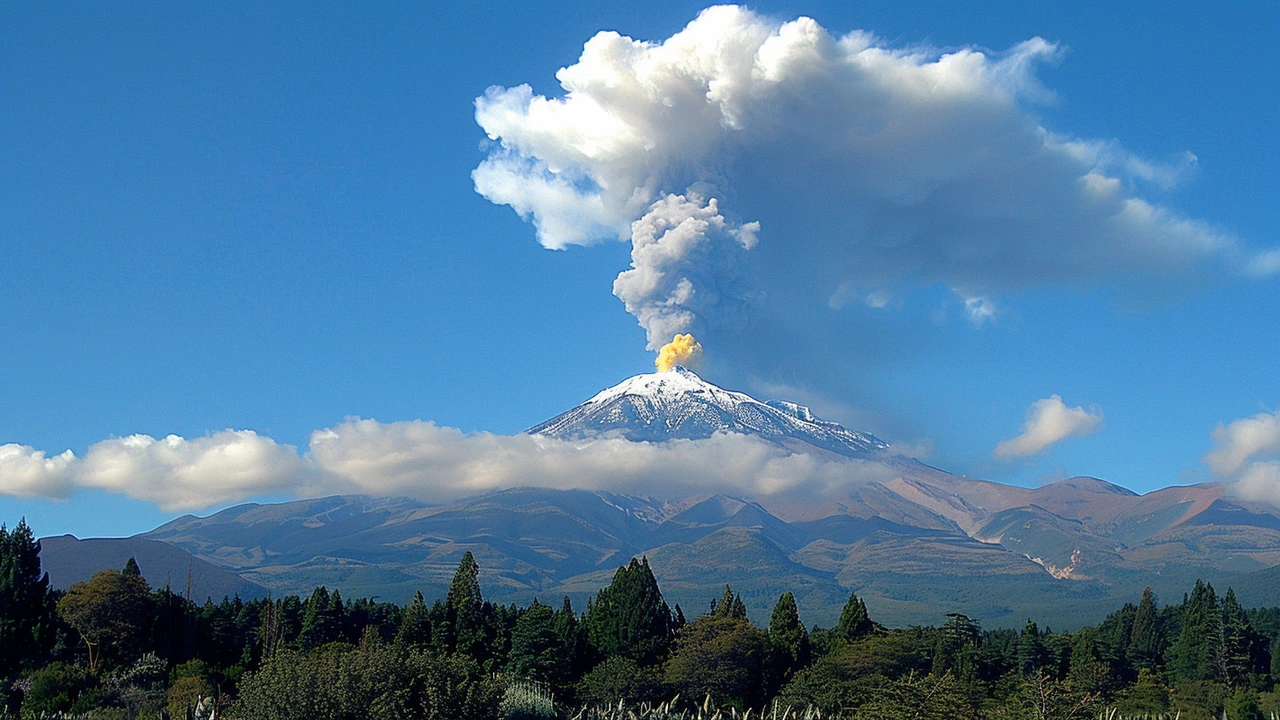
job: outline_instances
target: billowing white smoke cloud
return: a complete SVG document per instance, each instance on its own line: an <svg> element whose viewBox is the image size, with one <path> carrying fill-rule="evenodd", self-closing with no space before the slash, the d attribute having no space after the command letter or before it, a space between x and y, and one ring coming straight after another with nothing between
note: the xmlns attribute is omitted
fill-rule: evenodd
<svg viewBox="0 0 1280 720"><path fill-rule="evenodd" d="M593 489L660 495L719 491L759 496L793 492L819 493L853 482L894 477L894 470L878 463L827 459L811 455L793 454L757 438L727 433L696 441L680 440L657 444L605 439L583 444L527 435L469 434L423 421L384 423L363 419L354 419L312 434L309 454L300 458L296 449L248 431L225 431L191 441L172 435L160 440L142 434L93 444L81 460L69 451L52 459L27 446L0 446L0 494L64 498L78 488L99 488L152 502L166 510L190 510L269 493L304 495L343 493L404 496L437 502L486 491L519 486Z"/></svg>
<svg viewBox="0 0 1280 720"><path fill-rule="evenodd" d="M1055 394L1047 398L1035 401L1027 411L1027 417L1019 436L998 443L993 453L993 457L1004 460L1032 456L1069 437L1078 437L1088 435L1098 430L1104 418L1100 409L1087 410L1080 406L1069 408L1064 404L1060 396Z"/></svg>
<svg viewBox="0 0 1280 720"><path fill-rule="evenodd" d="M1280 252L1253 253L1233 237L1139 197L1139 185L1171 186L1195 160L1165 167L1134 157L1115 143L1070 138L1043 128L1027 106L1052 97L1033 75L1038 64L1058 60L1060 48L1037 37L1000 54L891 47L867 32L835 37L809 18L780 23L735 6L709 7L682 31L661 42L644 42L606 31L588 40L578 62L557 72L563 96L539 96L528 86L490 88L476 103L476 119L493 142L489 157L472 173L477 192L533 221L541 244L558 249L615 237L633 242L632 269L620 274L613 288L657 347L677 332L694 332L710 350L754 371L777 346L743 340L746 317L754 339L809 333L808 341L846 330L849 314L833 311L855 299L875 308L913 287L941 285L955 290L976 325L993 318L998 294L1042 285L1090 288L1111 282L1122 291L1135 276L1172 292L1192 280L1236 275L1267 275L1280 271Z"/></svg>
<svg viewBox="0 0 1280 720"><path fill-rule="evenodd" d="M1280 412L1257 414L1253 416L1236 420L1224 426L1220 424L1211 434L1216 446L1203 457L1213 474L1223 478L1233 478L1232 492L1240 497L1280 504L1280 440Z"/></svg>

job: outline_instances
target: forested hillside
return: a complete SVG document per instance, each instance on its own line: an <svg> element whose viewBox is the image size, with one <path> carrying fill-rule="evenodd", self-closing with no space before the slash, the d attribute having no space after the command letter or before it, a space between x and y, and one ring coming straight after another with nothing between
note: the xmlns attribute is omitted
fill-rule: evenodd
<svg viewBox="0 0 1280 720"><path fill-rule="evenodd" d="M941 614L933 627L887 628L873 621L860 597L850 594L838 622L830 629L805 625L791 591L780 594L765 628L749 622L739 589L728 587L701 607L668 606L646 559L632 559L580 609L564 598L518 606L485 601L474 556L463 556L445 598L428 603L420 593L404 606L317 589L308 595L195 604L170 587L149 587L134 559L61 592L52 590L40 565L38 542L25 522L0 531L0 685L9 717L153 718L220 717L250 720L567 717L618 717L619 710L676 700L653 718L683 711L788 707L826 718L1061 718L1181 713L1181 717L1252 720L1280 710L1275 684L1280 675L1280 608L1244 609L1229 588L1224 594L1199 581L1183 597L1161 600L1149 591L1118 608L1100 624L1069 633L1055 632L1029 618L1022 630L987 630L962 614Z"/></svg>

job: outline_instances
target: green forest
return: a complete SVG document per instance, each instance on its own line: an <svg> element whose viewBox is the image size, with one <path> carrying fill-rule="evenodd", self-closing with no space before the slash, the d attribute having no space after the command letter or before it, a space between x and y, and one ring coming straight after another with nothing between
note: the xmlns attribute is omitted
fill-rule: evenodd
<svg viewBox="0 0 1280 720"><path fill-rule="evenodd" d="M581 609L564 600L521 607L484 601L476 559L464 553L446 597L428 603L419 592L407 606L345 597L321 586L308 596L196 603L174 588L150 588L135 561L57 592L41 569L38 541L25 521L0 535L0 718L221 718L251 720L356 720L570 718L589 720L738 717L887 719L1156 718L1255 720L1280 714L1280 608L1243 609L1232 593L1198 581L1183 597L1162 602L1148 590L1093 627L1058 633L1029 619L1021 630L984 630L975 619L949 613L931 627L887 628L877 624L853 593L834 628L806 627L791 592L779 596L766 629L753 625L733 587L703 608L668 607L646 559L632 559Z"/></svg>

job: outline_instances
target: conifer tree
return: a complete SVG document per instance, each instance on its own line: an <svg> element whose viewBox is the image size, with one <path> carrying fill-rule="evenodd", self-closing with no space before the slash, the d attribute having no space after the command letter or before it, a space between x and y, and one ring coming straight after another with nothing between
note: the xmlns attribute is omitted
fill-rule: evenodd
<svg viewBox="0 0 1280 720"><path fill-rule="evenodd" d="M1244 609L1237 600L1233 589L1229 588L1223 600L1223 675L1227 684L1234 687L1247 684L1248 676L1253 668L1255 635Z"/></svg>
<svg viewBox="0 0 1280 720"><path fill-rule="evenodd" d="M304 650L309 650L339 640L339 628L333 605L333 600L324 585L315 589L303 607L300 631L298 641Z"/></svg>
<svg viewBox="0 0 1280 720"><path fill-rule="evenodd" d="M395 640L397 644L409 647L430 645L432 637L432 630L427 608L422 591L417 591L414 597L406 607Z"/></svg>
<svg viewBox="0 0 1280 720"><path fill-rule="evenodd" d="M589 643L594 651L606 658L625 657L643 666L655 664L666 656L672 640L673 622L671 610L663 598L646 558L639 561L633 558L628 565L619 568L610 585L602 589L589 604L584 620Z"/></svg>
<svg viewBox="0 0 1280 720"><path fill-rule="evenodd" d="M1025 676L1032 677L1047 661L1047 651L1036 623L1029 618L1019 637L1017 650L1019 671Z"/></svg>
<svg viewBox="0 0 1280 720"><path fill-rule="evenodd" d="M1161 656L1162 644L1159 628L1159 621L1157 607L1152 589L1148 586L1144 591L1135 613L1126 654L1135 667L1142 668L1155 669Z"/></svg>
<svg viewBox="0 0 1280 720"><path fill-rule="evenodd" d="M0 678L43 656L49 649L54 637L55 608L47 574L42 572L40 561L40 545L24 519L11 531L0 524L0 649Z"/></svg>
<svg viewBox="0 0 1280 720"><path fill-rule="evenodd" d="M839 640L852 640L871 633L874 627L864 602L852 592L842 611L840 619L833 631L833 635Z"/></svg>
<svg viewBox="0 0 1280 720"><path fill-rule="evenodd" d="M1170 674L1175 682L1202 680L1212 681L1221 679L1223 674L1223 621L1222 610L1212 586L1198 580L1181 608L1181 629L1177 638L1171 645L1167 656Z"/></svg>
<svg viewBox="0 0 1280 720"><path fill-rule="evenodd" d="M135 557L131 556L126 563L122 571L125 576L138 577L142 577L141 571Z"/></svg>
<svg viewBox="0 0 1280 720"><path fill-rule="evenodd" d="M768 632L776 669L779 678L785 681L796 671L809 663L811 649L808 634L798 615L798 609L793 592L787 592L782 595L776 603L771 615Z"/></svg>
<svg viewBox="0 0 1280 720"><path fill-rule="evenodd" d="M556 668L561 659L562 649L560 639L555 627L555 615L549 606L543 605L536 600L520 615L511 637L511 646L506 669L515 677L550 683L556 679Z"/></svg>
<svg viewBox="0 0 1280 720"><path fill-rule="evenodd" d="M566 594L563 599L561 607L555 613L553 624L560 648L561 663L556 680L563 685L568 683L582 674L585 670L584 664L587 650L585 633L572 606L570 599Z"/></svg>
<svg viewBox="0 0 1280 720"><path fill-rule="evenodd" d="M747 619L747 612L740 596L735 594L727 583L720 601L713 601L711 608L710 615L717 617L722 617L734 619Z"/></svg>
<svg viewBox="0 0 1280 720"><path fill-rule="evenodd" d="M487 655L484 611L485 607L478 580L479 567L470 551L466 551L460 561L444 603L447 627L445 640L449 650L469 655L481 661Z"/></svg>

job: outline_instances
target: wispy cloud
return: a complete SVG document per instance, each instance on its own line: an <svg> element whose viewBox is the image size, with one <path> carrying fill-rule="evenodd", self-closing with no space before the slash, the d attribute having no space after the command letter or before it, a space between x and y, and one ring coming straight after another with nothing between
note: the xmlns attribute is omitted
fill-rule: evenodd
<svg viewBox="0 0 1280 720"><path fill-rule="evenodd" d="M1069 437L1080 437L1094 433L1099 429L1103 420L1102 411L1098 408L1086 409L1080 406L1068 408L1058 394L1033 402L1028 410L1021 434L1014 438L999 442L992 454L994 458L1004 460L1026 457L1041 453L1053 445Z"/></svg>

